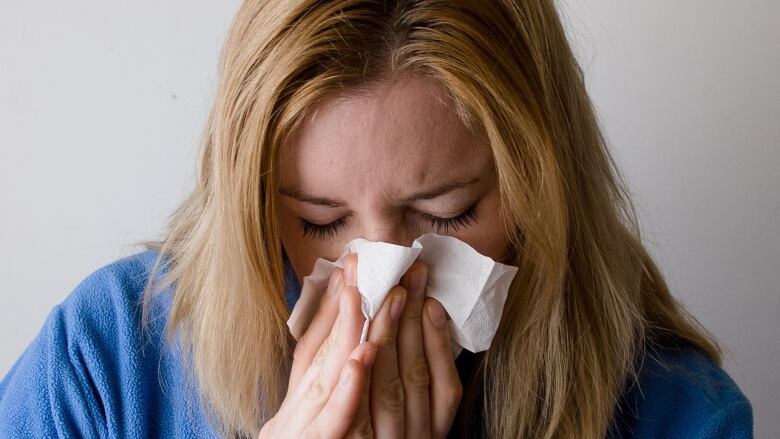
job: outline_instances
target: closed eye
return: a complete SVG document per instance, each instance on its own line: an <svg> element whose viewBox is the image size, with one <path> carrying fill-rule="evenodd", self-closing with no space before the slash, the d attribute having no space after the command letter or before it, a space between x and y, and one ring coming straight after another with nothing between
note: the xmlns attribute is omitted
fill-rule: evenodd
<svg viewBox="0 0 780 439"><path fill-rule="evenodd" d="M432 226L436 233L446 233L451 230L457 232L462 228L470 225L477 221L476 207L477 203L474 203L462 213L454 217L444 218L420 212L415 212L415 215ZM346 221L350 214L337 220L327 224L316 224L301 218L301 227L304 237L310 237L323 240L335 237L341 228L346 225Z"/></svg>

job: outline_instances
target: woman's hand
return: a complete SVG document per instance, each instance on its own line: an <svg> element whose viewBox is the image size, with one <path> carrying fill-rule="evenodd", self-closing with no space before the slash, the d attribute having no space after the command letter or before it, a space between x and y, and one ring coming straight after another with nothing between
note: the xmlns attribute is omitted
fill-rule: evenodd
<svg viewBox="0 0 780 439"><path fill-rule="evenodd" d="M366 342L358 344L364 320L360 306L360 298L355 285L356 254L347 258L345 270L337 269L331 275L328 286L313 320L296 345L287 394L277 414L262 427L258 438L336 438L343 437L352 423L358 407L377 353L377 347L372 343Z"/></svg>
<svg viewBox="0 0 780 439"><path fill-rule="evenodd" d="M423 262L416 261L403 277L400 285L393 288L376 317L370 324L368 341L378 346L379 350L370 377L370 387L364 388L358 412L347 436L352 437L399 438L445 438L451 427L462 395L462 387L452 354L450 338L445 311L440 303L434 299L424 297L427 280L427 268Z"/></svg>

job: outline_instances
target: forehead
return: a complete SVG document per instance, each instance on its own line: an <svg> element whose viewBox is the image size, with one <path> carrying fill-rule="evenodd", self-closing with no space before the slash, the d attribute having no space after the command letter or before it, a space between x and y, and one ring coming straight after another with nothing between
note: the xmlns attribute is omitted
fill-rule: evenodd
<svg viewBox="0 0 780 439"><path fill-rule="evenodd" d="M359 185L367 189L381 187L382 191L403 193L430 182L450 181L459 177L472 177L486 171L492 164L492 155L488 145L477 137L463 124L446 92L436 81L426 78L411 77L384 83L364 92L324 100L313 107L299 128L282 147L282 183L315 190L342 186L346 184Z"/></svg>

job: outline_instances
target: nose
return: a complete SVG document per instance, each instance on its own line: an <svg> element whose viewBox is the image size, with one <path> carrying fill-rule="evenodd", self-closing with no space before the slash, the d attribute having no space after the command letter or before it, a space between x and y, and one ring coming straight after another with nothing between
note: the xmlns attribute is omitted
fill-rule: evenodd
<svg viewBox="0 0 780 439"><path fill-rule="evenodd" d="M383 226L366 227L363 238L372 241L378 241L390 243L401 246L411 246L412 243L415 237L411 236L405 231L403 227L396 225L387 225Z"/></svg>

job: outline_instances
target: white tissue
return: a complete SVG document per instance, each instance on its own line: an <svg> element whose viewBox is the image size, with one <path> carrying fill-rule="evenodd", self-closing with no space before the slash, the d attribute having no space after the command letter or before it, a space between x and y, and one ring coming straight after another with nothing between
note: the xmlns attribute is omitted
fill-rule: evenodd
<svg viewBox="0 0 780 439"><path fill-rule="evenodd" d="M455 357L460 353L461 347L473 352L480 352L488 349L498 327L509 288L518 268L500 263L479 253L466 243L453 237L428 232L414 240L410 248L389 243L357 238L346 244L342 255L334 263L321 258L317 259L311 274L305 277L300 296L287 323L293 336L298 340L309 325L317 309L322 295L325 291L330 274L336 267L344 268L344 260L348 253L358 253L357 276L357 287L361 297L361 307L366 320L361 340L365 340L369 323L377 314L391 288L396 285L418 256L428 267L426 295L439 301L451 318L449 324Z"/></svg>

